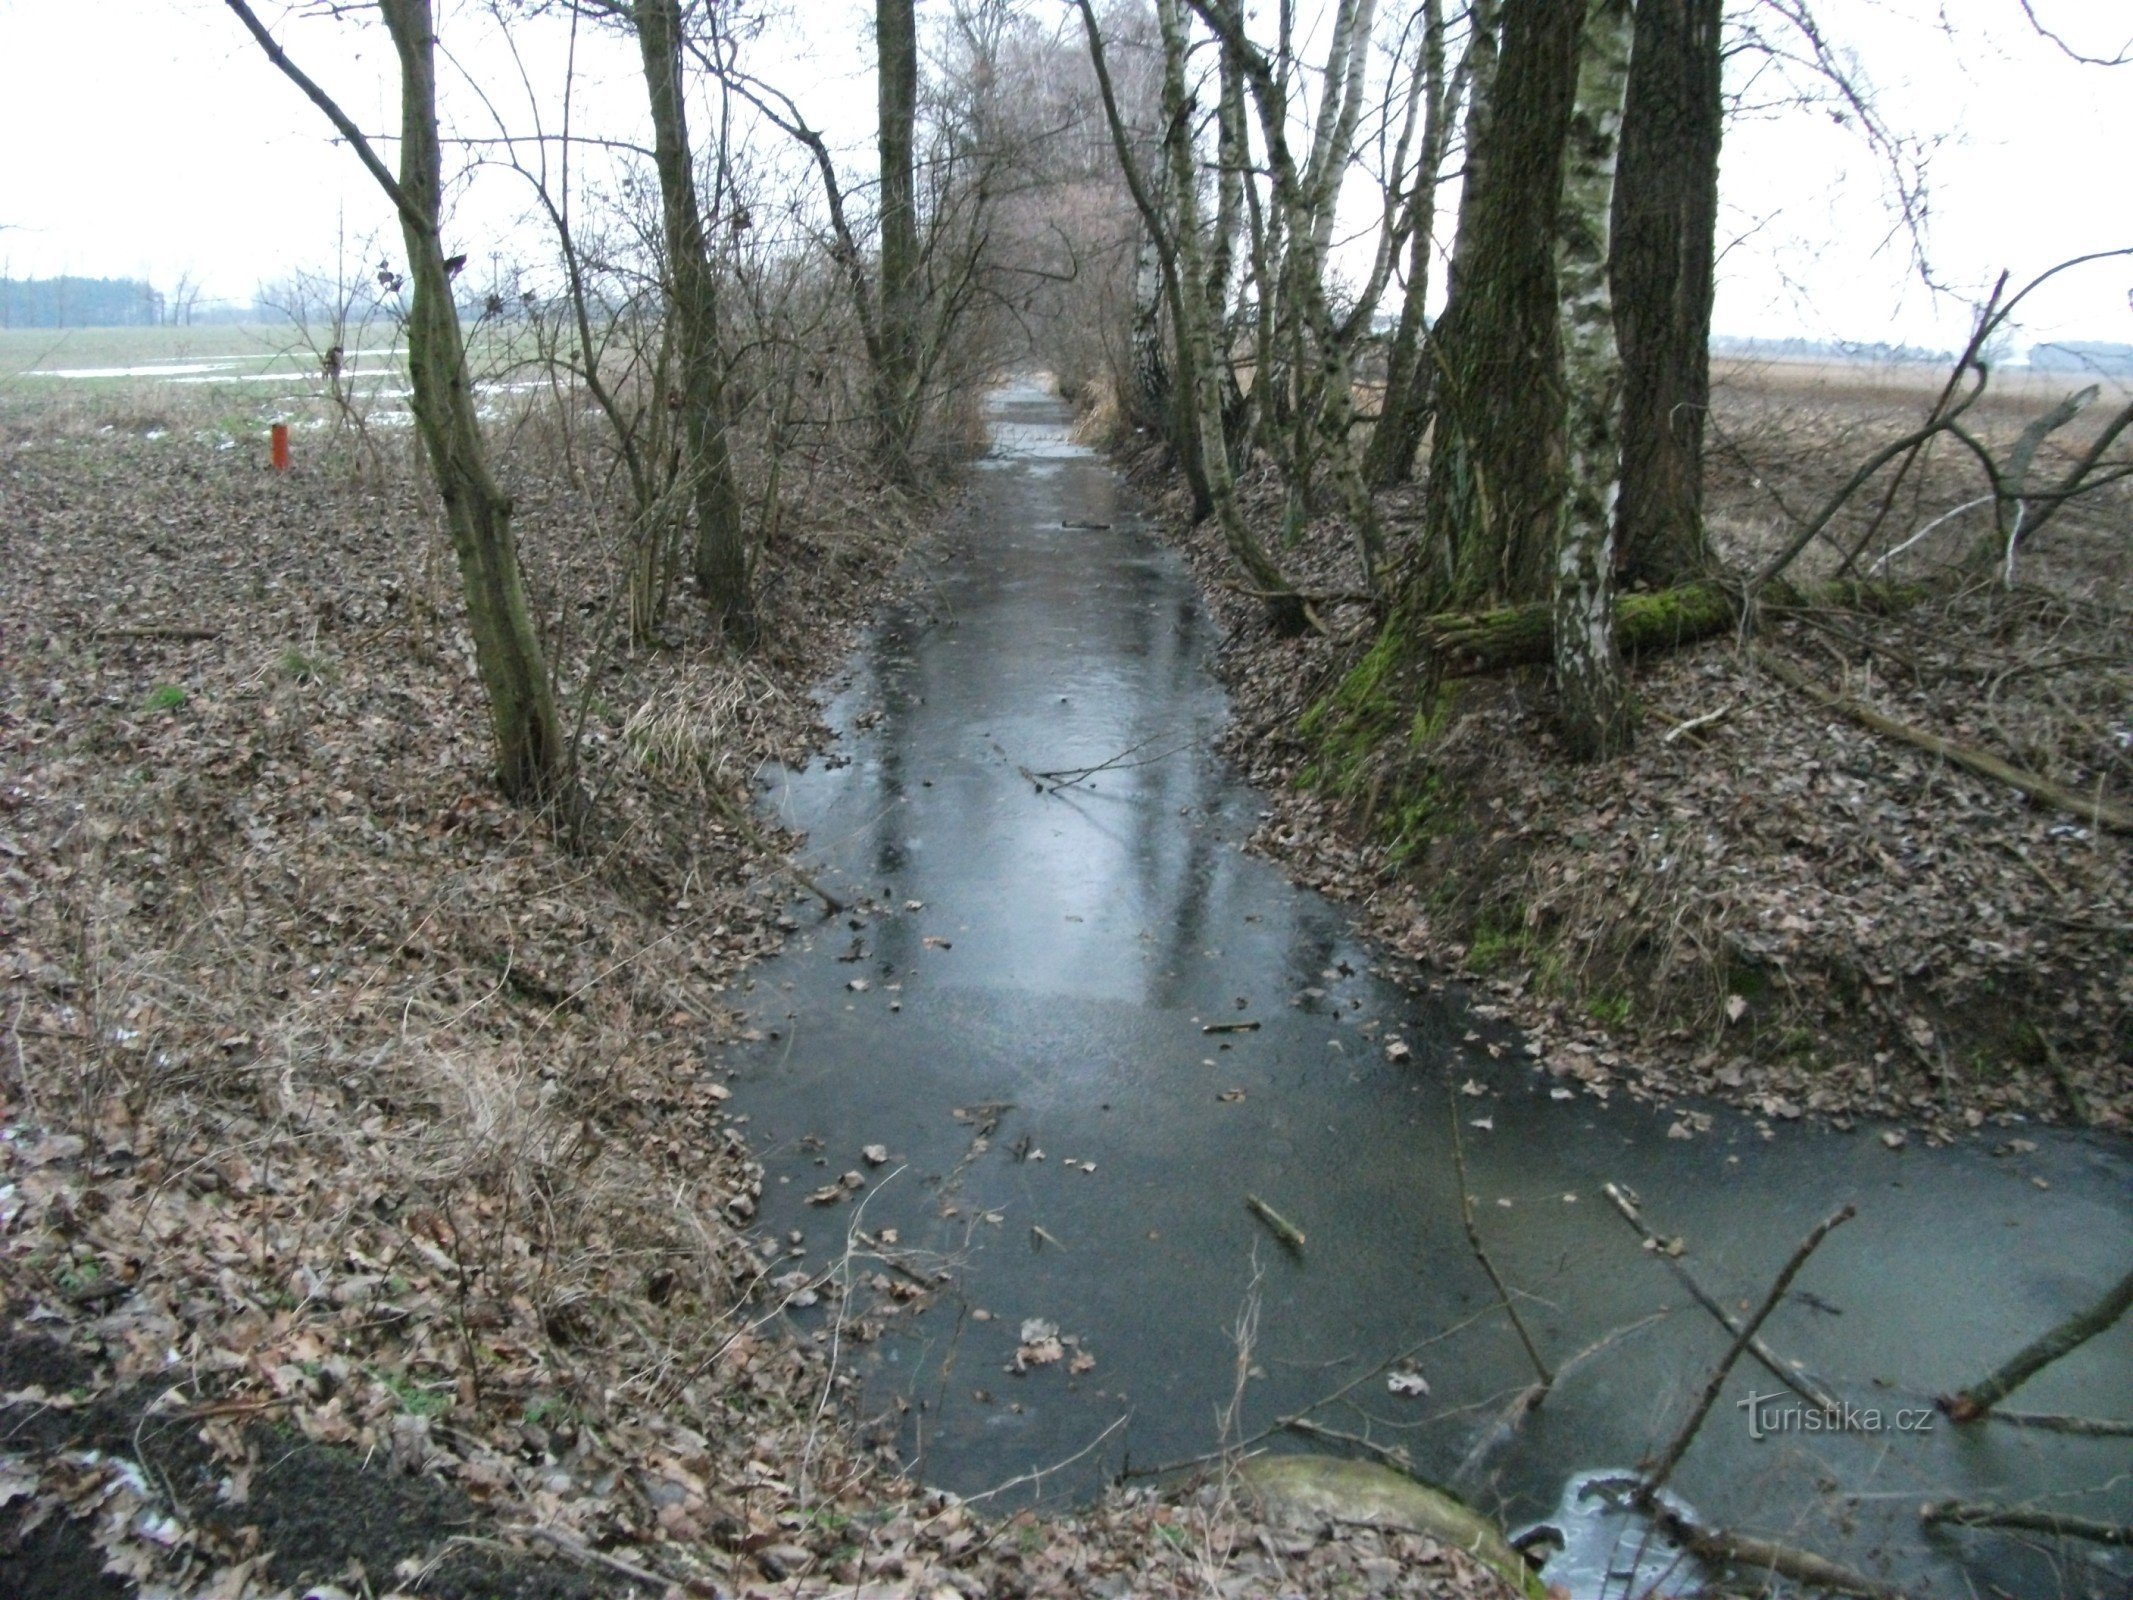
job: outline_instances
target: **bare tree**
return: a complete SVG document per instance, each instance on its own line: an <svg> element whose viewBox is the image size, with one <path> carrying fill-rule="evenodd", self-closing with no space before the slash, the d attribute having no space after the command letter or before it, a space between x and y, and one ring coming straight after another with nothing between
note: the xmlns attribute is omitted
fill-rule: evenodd
<svg viewBox="0 0 2133 1600"><path fill-rule="evenodd" d="M1424 86L1422 141L1402 220L1409 252L1400 315L1388 352L1383 396L1362 467L1367 482L1378 488L1407 479L1427 421L1428 374L1422 358L1439 188L1450 132L1479 53L1493 49L1493 0L1478 0L1472 9L1472 32L1455 78L1447 86L1445 20L1441 0L1425 0L1420 13L1422 70Z"/></svg>
<svg viewBox="0 0 2133 1600"><path fill-rule="evenodd" d="M1142 168L1120 107L1103 33L1089 0L1076 0L1118 161L1157 254L1172 322L1181 418L1193 442L1193 454L1227 546L1241 573L1268 605L1276 627L1293 633L1305 626L1302 605L1291 584L1249 528L1237 500L1215 354L1208 276L1200 221L1197 164L1190 132L1186 71L1189 26L1184 0L1156 0L1163 52L1162 111L1167 206Z"/></svg>
<svg viewBox="0 0 2133 1600"><path fill-rule="evenodd" d="M245 0L225 0L276 68L293 81L331 121L393 204L399 219L412 288L407 327L412 409L443 505L462 581L478 668L489 706L501 788L515 800L546 801L561 798L567 789L566 756L544 653L530 616L512 524L512 503L489 469L439 222L443 183L437 112L434 24L429 0L377 0L398 60L402 102L400 168L396 178L366 136L331 97L291 61Z"/></svg>
<svg viewBox="0 0 2133 1600"><path fill-rule="evenodd" d="M639 45L655 141L654 152L665 231L664 269L668 312L680 368L680 397L697 520L693 568L697 587L722 632L735 644L752 644L756 631L749 562L730 444L717 269L710 255L688 128L683 80L683 21L680 0L635 0L632 16Z"/></svg>

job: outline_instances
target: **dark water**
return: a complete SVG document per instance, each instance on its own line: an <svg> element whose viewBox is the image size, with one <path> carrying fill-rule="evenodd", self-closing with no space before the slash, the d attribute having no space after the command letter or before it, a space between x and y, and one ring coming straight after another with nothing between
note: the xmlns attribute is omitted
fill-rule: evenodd
<svg viewBox="0 0 2133 1600"><path fill-rule="evenodd" d="M793 1265L824 1270L845 1253L849 1229L894 1229L899 1261L955 1275L923 1308L869 1314L883 1336L837 1346L926 1482L972 1494L1088 1453L995 1499L1089 1495L1114 1473L1209 1451L1237 1385L1237 1325L1256 1307L1240 1426L1249 1435L1411 1347L1428 1394L1398 1394L1372 1376L1319 1420L1408 1450L1424 1476L1449 1479L1490 1414L1531 1376L1460 1231L1445 1082L1453 1083L1481 1230L1551 1362L1620 1335L1573 1371L1469 1494L1512 1524L1547 1515L1575 1471L1630 1466L1666 1441L1727 1342L1603 1200L1603 1182L1629 1184L1715 1293L1752 1302L1812 1223L1849 1200L1860 1216L1826 1243L1764 1334L1848 1402L1880 1412L1882 1432L1752 1437L1739 1401L1779 1385L1744 1363L1672 1485L1705 1518L1806 1544L1938 1593L2129 1593L2128 1562L1980 1533L1919 1533L1922 1498L2018 1499L2121 1522L2133 1514L2133 1447L1994 1426L1958 1435L1924 1409L2102 1290L2133 1258L2133 1161L2125 1144L2016 1128L1939 1152L1710 1111L1707 1133L1669 1139L1670 1114L1557 1090L1508 1033L1471 1018L1458 997L1396 986L1340 911L1240 850L1261 803L1207 752L1225 709L1207 665L1218 639L1179 563L1146 532L1111 470L1064 441L1062 407L1026 386L995 397L996 453L979 477L973 518L923 590L860 648L829 707L839 754L780 780L770 803L811 836L810 864L829 887L871 908L822 922L796 902L802 931L746 999L764 1039L734 1051L735 1099L771 1175L763 1226L805 1234ZM2121 1326L2032 1383L2019 1402L2032 1411L2133 1415L2133 1327ZM1011 1372L1024 1320L1056 1323L1069 1359ZM1128 761L1054 795L1022 774L1095 765L1130 750ZM1255 1194L1308 1235L1301 1253L1286 1249L1246 1208ZM880 1263L861 1248L850 1265L854 1314L874 1305ZM823 1208L806 1197L851 1169L868 1178L860 1199ZM828 1339L822 1306L792 1315Z"/></svg>

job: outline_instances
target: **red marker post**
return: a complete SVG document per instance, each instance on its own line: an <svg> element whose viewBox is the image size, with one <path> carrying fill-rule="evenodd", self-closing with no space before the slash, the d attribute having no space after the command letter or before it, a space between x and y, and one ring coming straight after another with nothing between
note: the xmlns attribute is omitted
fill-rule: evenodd
<svg viewBox="0 0 2133 1600"><path fill-rule="evenodd" d="M273 469L279 473L286 473L290 468L291 462L288 424L277 422L271 426L271 456Z"/></svg>

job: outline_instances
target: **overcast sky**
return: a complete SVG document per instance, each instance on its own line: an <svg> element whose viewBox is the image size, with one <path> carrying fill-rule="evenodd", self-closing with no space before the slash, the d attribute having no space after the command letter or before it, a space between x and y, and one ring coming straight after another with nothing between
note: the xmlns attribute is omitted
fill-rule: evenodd
<svg viewBox="0 0 2133 1600"><path fill-rule="evenodd" d="M1855 54L1889 124L1931 142L1929 255L1936 276L1960 293L1936 297L1918 283L1906 239L1892 232L1886 178L1857 133L1822 114L1792 110L1735 122L1726 135L1719 333L1960 344L1974 296L2004 267L2020 281L2063 257L2132 244L2133 69L2074 64L2031 33L2016 0L1820 0L1829 36ZM320 115L267 64L220 0L0 0L0 271L13 275L147 276L167 291L182 272L204 282L209 296L241 300L297 268L332 268L339 229L356 239L389 229L391 218L351 155L331 143ZM872 110L868 6L848 0L793 0L793 20L758 58L827 126L861 142ZM291 51L370 128L395 125L389 51L381 33L300 20L282 30ZM2022 339L2079 338L2133 343L2133 259L2070 273L2029 308ZM613 41L580 37L578 128L631 136L639 95L633 56ZM444 42L515 120L526 99L474 0L438 0ZM2089 54L2115 54L2133 33L2130 0L2032 0L2042 18ZM524 199L513 179L477 183L461 217L468 236L495 235ZM559 37L550 29L526 63L536 83L561 83ZM464 132L481 132L479 107L460 93L455 113ZM1062 0L1028 0L1035 16L1064 16ZM263 0L261 14L278 20L285 7Z"/></svg>

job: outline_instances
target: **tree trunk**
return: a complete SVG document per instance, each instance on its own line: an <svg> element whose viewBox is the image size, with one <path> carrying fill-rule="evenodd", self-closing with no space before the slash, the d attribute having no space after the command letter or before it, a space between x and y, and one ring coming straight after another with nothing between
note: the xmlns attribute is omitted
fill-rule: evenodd
<svg viewBox="0 0 2133 1600"><path fill-rule="evenodd" d="M1137 375L1160 375L1161 382L1150 386L1163 396L1160 422L1191 488L1195 523L1213 512L1214 500L1201 464L1193 353L1185 334L1187 294L1203 293L1196 280L1189 290L1180 273L1177 215L1163 205L1164 180L1143 173L1116 96L1103 36L1090 0L1076 0L1114 151L1144 230L1144 247L1136 282L1134 343ZM1173 335L1172 364L1164 370L1157 298L1146 297L1151 255L1160 290L1159 305L1168 311ZM1167 132L1161 148L1166 170L1171 164L1171 137Z"/></svg>
<svg viewBox="0 0 2133 1600"><path fill-rule="evenodd" d="M885 472L898 482L911 482L918 408L919 336L922 265L917 220L914 162L918 69L917 39L913 0L876 0L878 120L877 146L880 184L880 328L882 355L874 374L877 460Z"/></svg>
<svg viewBox="0 0 2133 1600"><path fill-rule="evenodd" d="M1622 465L1617 416L1621 377L1608 275L1609 226L1632 43L1632 0L1592 0L1581 41L1576 102L1569 133L1558 249L1561 333L1564 352L1568 481L1563 503L1553 610L1554 654L1566 748L1578 760L1618 755L1630 746L1633 724L1614 632L1615 511Z"/></svg>
<svg viewBox="0 0 2133 1600"><path fill-rule="evenodd" d="M1709 395L1708 358L1722 118L1722 0L1639 0L1613 212L1612 282L1623 372L1622 477L1616 554L1623 580L1657 587L1683 581L1708 568L1710 557L1702 520L1702 442Z"/></svg>
<svg viewBox="0 0 2133 1600"><path fill-rule="evenodd" d="M1171 366L1162 345L1166 304L1160 247L1152 229L1144 223L1136 256L1131 333L1132 370L1125 410L1138 423L1171 432L1174 415Z"/></svg>
<svg viewBox="0 0 2133 1600"><path fill-rule="evenodd" d="M1292 459L1285 464L1291 477L1292 508L1308 495L1311 466L1322 457L1328 464L1366 576L1373 586L1383 536L1354 442L1350 342L1333 318L1325 291L1321 237L1328 237L1341 179L1352 157L1361 71L1372 13L1372 0L1342 0L1336 12L1325 85L1310 165L1300 172L1288 144L1288 107L1283 81L1247 38L1240 5L1233 0L1188 0L1242 68L1256 104L1272 176L1275 212L1284 218L1289 247L1278 276L1295 299L1296 376L1310 375L1308 402L1298 406ZM1315 370L1307 364L1304 344L1312 346Z"/></svg>
<svg viewBox="0 0 2133 1600"><path fill-rule="evenodd" d="M1408 480L1427 419L1428 381L1421 359L1439 183L1453 105L1445 95L1443 0L1424 0L1425 120L1414 184L1408 196L1403 224L1408 229L1409 261L1399 321L1389 350L1384 393L1363 462L1363 477L1375 488ZM1485 26L1477 6L1477 29Z"/></svg>
<svg viewBox="0 0 2133 1600"><path fill-rule="evenodd" d="M741 512L725 415L725 359L721 345L716 272L710 257L695 179L682 90L682 44L679 0L636 0L635 19L655 138L655 162L661 193L667 263L667 301L680 365L682 418L697 521L693 568L696 585L724 635L740 645L754 642L755 622Z"/></svg>
<svg viewBox="0 0 2133 1600"><path fill-rule="evenodd" d="M511 522L512 504L489 472L439 227L443 167L436 119L435 38L429 0L378 0L400 62L402 99L401 167L396 179L353 119L285 54L245 0L225 0L270 60L326 115L395 206L409 260L413 289L407 330L412 411L444 505L468 607L469 624L497 747L499 785L511 798L536 802L564 797L568 763L543 651L530 617Z"/></svg>
<svg viewBox="0 0 2133 1600"><path fill-rule="evenodd" d="M1473 0L1469 12L1469 37L1463 65L1466 71L1468 100L1463 132L1462 189L1453 245L1448 266L1448 294L1456 299L1474 236L1475 196L1486 190L1484 148L1488 119L1495 100L1497 73L1501 55L1502 8L1498 0Z"/></svg>
<svg viewBox="0 0 2133 1600"><path fill-rule="evenodd" d="M1289 582L1252 533L1237 500L1226 440L1221 385L1216 369L1199 215L1196 154L1191 139L1185 74L1188 42L1184 0L1155 0L1164 46L1163 109L1166 125L1186 132L1167 141L1179 292L1176 298L1180 378L1189 382L1199 457L1225 544L1247 580L1266 597L1272 622L1283 632L1300 632L1305 625L1302 604Z"/></svg>
<svg viewBox="0 0 2133 1600"><path fill-rule="evenodd" d="M512 527L512 503L491 475L478 422L452 286L438 231L442 165L436 115L433 24L429 0L380 0L380 8L398 55L402 78L400 219L413 290L407 329L412 411L442 499L465 593L479 676L486 691L498 756L498 782L516 800L544 800L561 792L566 755L543 651L530 617Z"/></svg>
<svg viewBox="0 0 2133 1600"><path fill-rule="evenodd" d="M1410 572L1403 608L1414 615L1450 608L1544 599L1552 593L1562 489L1564 406L1555 249L1566 137L1574 101L1585 0L1535 0L1506 9L1502 54L1462 210L1461 253L1446 313L1438 326L1435 433L1422 549Z"/></svg>

